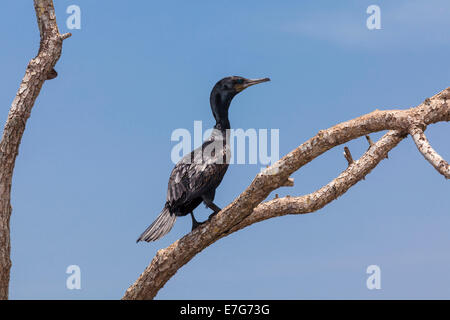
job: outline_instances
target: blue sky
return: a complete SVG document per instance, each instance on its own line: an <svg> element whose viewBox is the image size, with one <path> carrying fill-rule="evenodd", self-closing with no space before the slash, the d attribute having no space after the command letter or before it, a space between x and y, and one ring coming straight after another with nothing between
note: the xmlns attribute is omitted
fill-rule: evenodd
<svg viewBox="0 0 450 320"><path fill-rule="evenodd" d="M264 1L135 1L131 6L118 1L57 0L56 12L61 32L66 32L67 6L79 4L82 15L81 30L73 30L73 37L65 41L62 56L56 67L58 79L46 82L29 119L16 163L13 182L11 230L13 263L10 294L12 299L117 299L131 285L158 251L190 231L190 218L179 218L169 235L155 243L135 244L135 239L159 212L164 204L168 177L173 166L170 159L172 131L178 128L193 129L194 120L202 120L205 128L215 125L209 106L209 93L215 82L225 76L270 77L272 82L250 88L234 98L229 115L233 128L275 128L280 130L280 155L284 155L322 129L377 109L410 108L449 86L450 22L450 2L443 0L417 1ZM265 298L269 299L352 298L450 298L450 210L449 183L422 158L409 136L365 179L332 204L313 214L276 218L251 226L210 246L179 271L156 296L161 299L198 299ZM36 55L39 39L32 1L7 1L0 12L0 32L2 40L0 86L1 117L5 119L29 60ZM347 166L340 145L295 173L295 187L276 190L280 196L305 194L314 191L338 175ZM216 203L223 208L248 186L261 165L231 165L216 195ZM427 136L443 158L450 159L448 124L442 123L428 127ZM82 290L67 290L65 269L73 263L81 267ZM366 289L366 268L373 263L381 267L381 290ZM366 29L367 7L372 4L380 5L382 30ZM368 145L363 137L348 144L355 158L363 153ZM202 206L195 213L201 219L211 213Z"/></svg>

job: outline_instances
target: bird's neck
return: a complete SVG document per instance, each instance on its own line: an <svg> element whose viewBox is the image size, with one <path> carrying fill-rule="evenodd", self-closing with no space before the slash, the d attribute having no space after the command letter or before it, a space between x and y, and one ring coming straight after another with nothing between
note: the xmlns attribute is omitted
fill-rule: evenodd
<svg viewBox="0 0 450 320"><path fill-rule="evenodd" d="M216 125L213 128L223 131L230 129L230 124L228 114L229 107L231 103L232 97L224 97L219 94L213 94L211 100L211 107L214 117L216 121Z"/></svg>
<svg viewBox="0 0 450 320"><path fill-rule="evenodd" d="M224 131L231 128L230 125L230 123L228 117L224 118L216 119L216 123L214 127L214 129L215 129L219 130Z"/></svg>

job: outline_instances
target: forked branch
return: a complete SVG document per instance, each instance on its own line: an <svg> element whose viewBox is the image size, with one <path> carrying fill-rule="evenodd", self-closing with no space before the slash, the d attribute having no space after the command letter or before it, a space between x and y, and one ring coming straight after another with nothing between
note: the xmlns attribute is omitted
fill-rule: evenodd
<svg viewBox="0 0 450 320"><path fill-rule="evenodd" d="M152 299L164 285L183 265L187 263L198 253L219 239L254 223L277 216L312 212L321 208L343 194L352 186L365 177L409 132L410 128L417 126L424 127L440 121L450 121L450 87L416 107L406 110L375 111L369 114L339 124L328 129L323 130L256 176L251 185L229 205L208 222L176 241L166 249L159 250L149 265L131 287L126 292L123 299ZM262 203L271 192L286 184L291 174L320 155L334 147L368 134L385 130L390 130L378 142L374 143L368 139L371 146L359 160L350 162L348 167L338 177L322 188L310 194L298 197L278 198Z"/></svg>

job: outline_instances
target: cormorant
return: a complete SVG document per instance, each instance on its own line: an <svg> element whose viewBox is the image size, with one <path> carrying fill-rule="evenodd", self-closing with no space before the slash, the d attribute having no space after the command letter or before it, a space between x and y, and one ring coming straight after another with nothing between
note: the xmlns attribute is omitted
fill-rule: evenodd
<svg viewBox="0 0 450 320"><path fill-rule="evenodd" d="M184 216L190 213L192 220L192 231L201 224L194 218L193 211L201 202L214 211L209 218L222 210L214 202L215 191L221 182L228 167L230 153L229 146L229 135L230 123L228 117L228 111L233 97L243 90L253 85L268 81L270 78L254 79L247 79L236 75L219 80L213 88L210 97L210 103L213 115L216 121L212 134L201 146L182 158L175 166L171 173L168 184L167 199L163 210L156 219L140 236L137 241L154 241L160 239L170 231L174 224L177 216Z"/></svg>

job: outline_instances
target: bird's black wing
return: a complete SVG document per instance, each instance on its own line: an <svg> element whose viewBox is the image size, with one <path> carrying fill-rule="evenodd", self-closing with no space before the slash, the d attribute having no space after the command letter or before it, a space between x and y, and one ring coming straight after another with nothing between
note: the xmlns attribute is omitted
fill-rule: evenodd
<svg viewBox="0 0 450 320"><path fill-rule="evenodd" d="M167 203L172 207L180 206L187 202L199 197L211 190L214 190L220 183L228 167L227 159L229 159L229 153L228 146L215 149L218 151L209 152L208 145L211 150L211 144L214 140L210 139L201 146L182 158L176 165L173 170L169 179L167 197Z"/></svg>

